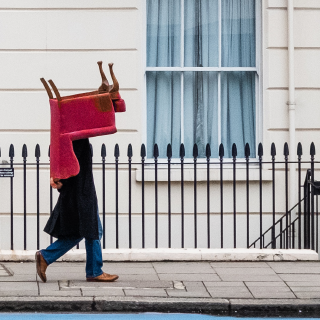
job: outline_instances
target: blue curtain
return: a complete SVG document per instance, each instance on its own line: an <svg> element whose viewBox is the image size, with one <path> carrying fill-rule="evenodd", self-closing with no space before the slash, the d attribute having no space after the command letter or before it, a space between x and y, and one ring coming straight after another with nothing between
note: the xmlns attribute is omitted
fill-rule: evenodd
<svg viewBox="0 0 320 320"><path fill-rule="evenodd" d="M238 155L243 156L244 143L249 142L252 152L255 156L255 72L221 72L221 119L218 119L218 72L184 72L183 76L184 80L183 133L187 157L192 157L193 144L197 142L200 157L205 157L205 143L210 143L213 157L218 155L218 121L221 121L221 142L225 145L225 155L230 157L232 143L236 143L238 147ZM161 157L165 157L167 144L172 143L174 157L178 157L179 147L181 140L181 115L180 104L181 76L180 72L147 72L147 155L152 158L153 144L158 143ZM219 21L218 0L184 0L184 67L219 67ZM221 15L222 31L221 66L226 67L255 67L255 0L222 0ZM180 56L180 45L181 39L180 28L180 0L147 0L147 66L170 67L181 65Z"/></svg>
<svg viewBox="0 0 320 320"><path fill-rule="evenodd" d="M221 138L225 148L225 156L231 157L232 144L236 142L238 153L238 157L244 157L244 148L246 143L250 143L251 155L255 157L256 142L255 137L256 124L255 123L256 111L255 94L255 72L221 72ZM253 67L256 65L255 34L255 0L222 0L222 67Z"/></svg>

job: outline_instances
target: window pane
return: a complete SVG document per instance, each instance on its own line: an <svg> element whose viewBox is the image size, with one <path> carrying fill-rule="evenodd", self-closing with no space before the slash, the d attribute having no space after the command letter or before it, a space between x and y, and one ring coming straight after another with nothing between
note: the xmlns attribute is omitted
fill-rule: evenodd
<svg viewBox="0 0 320 320"><path fill-rule="evenodd" d="M176 72L147 72L147 158L153 158L153 147L156 142L159 148L160 157L165 158L166 156L167 144L171 143L172 145L173 157L178 158L181 138L181 98L180 77L180 73Z"/></svg>
<svg viewBox="0 0 320 320"><path fill-rule="evenodd" d="M185 0L184 4L185 6L185 32L184 36L185 48L184 54L185 66L192 67L217 67L219 64L219 55L218 12L218 0Z"/></svg>
<svg viewBox="0 0 320 320"><path fill-rule="evenodd" d="M193 145L197 142L199 154L199 157L205 157L205 148L207 143L210 143L211 149L212 157L218 157L218 83L218 76L216 72L184 72L184 141L186 152L186 157L192 158Z"/></svg>
<svg viewBox="0 0 320 320"><path fill-rule="evenodd" d="M222 67L254 67L256 64L256 54L255 48L256 44L255 25L255 0L222 0L222 49Z"/></svg>
<svg viewBox="0 0 320 320"><path fill-rule="evenodd" d="M255 72L221 72L221 114L222 142L224 145L226 157L231 157L231 151L233 142L237 145L238 157L244 157L244 150L246 142L250 144L251 157L255 157L256 152L255 147L256 143L255 138L255 130L256 126L255 119L256 118L255 111Z"/></svg>
<svg viewBox="0 0 320 320"><path fill-rule="evenodd" d="M169 67L180 66L180 1L176 0L147 0L147 66L152 67Z"/></svg>

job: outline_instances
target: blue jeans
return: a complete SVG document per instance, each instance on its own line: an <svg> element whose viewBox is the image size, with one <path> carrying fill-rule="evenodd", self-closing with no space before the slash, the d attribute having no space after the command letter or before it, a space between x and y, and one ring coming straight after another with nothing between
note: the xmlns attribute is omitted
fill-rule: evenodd
<svg viewBox="0 0 320 320"><path fill-rule="evenodd" d="M103 263L102 257L101 242L100 242L102 235L102 227L100 219L98 214L98 224L99 240L95 240L86 238L85 240L86 254L86 277L88 278L97 277L103 273L102 269ZM47 263L49 265L54 262L75 246L84 238L68 237L64 237L59 239L58 239L45 249L41 250L41 254Z"/></svg>

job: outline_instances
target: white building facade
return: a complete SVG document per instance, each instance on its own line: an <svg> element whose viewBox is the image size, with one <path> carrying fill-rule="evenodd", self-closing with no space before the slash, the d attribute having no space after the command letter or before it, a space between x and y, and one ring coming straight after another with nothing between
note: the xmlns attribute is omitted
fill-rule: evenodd
<svg viewBox="0 0 320 320"><path fill-rule="evenodd" d="M172 204L171 247L181 247L181 184L179 147L182 142L186 150L184 176L185 247L194 247L194 196L193 145L197 143L199 155L197 174L197 234L199 247L207 247L207 214L205 148L208 142L211 147L211 156L217 164L210 167L210 213L211 247L221 247L221 211L219 157L219 144L223 143L225 150L225 162L232 162L232 144L237 143L239 161L244 160L244 143L250 143L252 163L258 159L258 143L264 146L264 161L271 161L270 146L273 141L277 149L277 161L283 161L283 143L288 142L290 161L296 161L296 143L301 142L303 149L303 160L308 161L310 144L313 140L317 151L318 144L320 111L317 105L320 100L320 2L316 0L107 0L78 1L66 0L1 0L0 5L0 142L2 167L10 162L9 148L12 143L15 149L14 163L23 163L21 152L24 143L28 148L28 163L35 163L34 151L37 143L40 147L42 165L40 169L40 230L42 230L50 212L48 150L50 142L50 113L47 95L39 79L43 77L54 81L62 96L96 90L101 84L97 61L102 60L107 72L107 63L113 62L122 98L126 101L127 112L115 115L118 131L115 135L92 138L94 170L101 214L102 206L101 144L106 144L106 247L115 247L115 212L116 208L115 189L114 147L117 142L120 148L119 195L119 247L128 247L129 218L127 147L130 142L133 148L132 183L132 247L141 247L142 177L140 151L141 144L145 144L147 152L145 172L145 247L154 247L155 213L155 178L153 158L153 144L159 147L158 197L159 247L168 247L168 193L166 155L168 142L172 145ZM15 248L23 249L24 211L23 165L15 167L13 232ZM36 245L36 166L29 166L27 172L26 204L27 216L27 248L34 249ZM0 178L0 249L9 249L11 227L10 178ZM226 164L224 171L224 246L233 247L233 176L232 165ZM240 164L237 171L237 246L246 248L246 211L245 166ZM250 175L250 206L251 224L250 242L259 237L259 167L253 165ZM262 173L263 195L263 231L270 227L272 220L272 176L269 165L265 164ZM276 216L281 216L286 210L283 165L278 165L276 176ZM296 165L289 165L289 203L291 208L298 200L298 194ZM49 236L41 231L40 242L42 247L49 243ZM53 204L58 195L54 191Z"/></svg>

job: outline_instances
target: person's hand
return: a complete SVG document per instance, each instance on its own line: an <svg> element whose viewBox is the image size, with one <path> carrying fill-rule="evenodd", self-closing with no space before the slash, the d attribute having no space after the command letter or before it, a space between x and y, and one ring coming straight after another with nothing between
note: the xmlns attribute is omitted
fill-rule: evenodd
<svg viewBox="0 0 320 320"><path fill-rule="evenodd" d="M60 179L53 179L51 176L50 181L50 185L55 189L60 189L63 185L60 181Z"/></svg>

